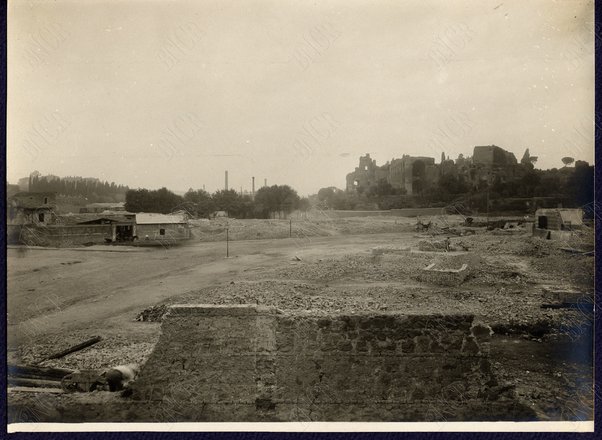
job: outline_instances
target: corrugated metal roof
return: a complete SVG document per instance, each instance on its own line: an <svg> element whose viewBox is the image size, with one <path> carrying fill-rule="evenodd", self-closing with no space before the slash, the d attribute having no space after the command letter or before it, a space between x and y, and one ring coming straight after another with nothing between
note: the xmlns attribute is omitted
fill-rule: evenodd
<svg viewBox="0 0 602 440"><path fill-rule="evenodd" d="M77 224L86 223L97 220L101 219L105 219L114 221L118 223L131 223L133 219L134 214L127 215L127 213L121 212L117 214L94 214L90 213L76 214L69 213L58 216L57 222L65 224Z"/></svg>
<svg viewBox="0 0 602 440"><path fill-rule="evenodd" d="M136 216L136 224L169 224L186 223L187 221L183 215L170 215L151 213L137 213Z"/></svg>
<svg viewBox="0 0 602 440"><path fill-rule="evenodd" d="M127 223L132 224L132 222L124 218L120 220L114 218L100 217L94 219L78 222L78 224L104 224L123 223Z"/></svg>

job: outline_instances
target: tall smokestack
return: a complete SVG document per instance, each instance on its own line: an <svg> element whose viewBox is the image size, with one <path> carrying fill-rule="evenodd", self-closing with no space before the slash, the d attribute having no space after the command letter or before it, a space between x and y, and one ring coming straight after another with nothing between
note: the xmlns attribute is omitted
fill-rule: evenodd
<svg viewBox="0 0 602 440"><path fill-rule="evenodd" d="M267 187L267 178L264 178L264 187Z"/></svg>
<svg viewBox="0 0 602 440"><path fill-rule="evenodd" d="M252 177L252 195L254 198L255 192L255 177Z"/></svg>
<svg viewBox="0 0 602 440"><path fill-rule="evenodd" d="M226 169L225 174L225 189L227 192L228 188L228 172Z"/></svg>

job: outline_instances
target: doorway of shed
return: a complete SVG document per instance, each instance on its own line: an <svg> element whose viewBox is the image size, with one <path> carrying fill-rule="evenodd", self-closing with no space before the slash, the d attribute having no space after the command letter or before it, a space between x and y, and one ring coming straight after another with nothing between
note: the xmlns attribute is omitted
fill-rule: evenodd
<svg viewBox="0 0 602 440"><path fill-rule="evenodd" d="M133 238L133 226L131 225L117 225L116 228L116 242L131 241Z"/></svg>

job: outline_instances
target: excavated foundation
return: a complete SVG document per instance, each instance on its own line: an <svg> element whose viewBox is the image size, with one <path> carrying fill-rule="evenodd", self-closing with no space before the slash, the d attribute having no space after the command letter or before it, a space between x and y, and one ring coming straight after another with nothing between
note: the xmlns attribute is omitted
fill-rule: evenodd
<svg viewBox="0 0 602 440"><path fill-rule="evenodd" d="M134 386L134 397L138 402L157 403L169 416L184 421L392 421L471 420L528 420L534 418L531 412L517 403L512 393L499 384L491 371L488 359L490 328L474 323L471 315L426 315L380 314L319 316L308 314L284 314L277 310L250 306L185 305L171 307L162 325L162 335Z"/></svg>

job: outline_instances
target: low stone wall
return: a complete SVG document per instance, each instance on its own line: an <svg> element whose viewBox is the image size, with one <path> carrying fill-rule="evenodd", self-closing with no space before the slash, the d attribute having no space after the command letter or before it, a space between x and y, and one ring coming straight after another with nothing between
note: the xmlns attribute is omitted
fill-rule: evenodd
<svg viewBox="0 0 602 440"><path fill-rule="evenodd" d="M532 232L532 236L535 237L543 239L550 239L550 231L546 229L533 228Z"/></svg>
<svg viewBox="0 0 602 440"><path fill-rule="evenodd" d="M112 239L112 226L108 224L106 225L50 225L42 227L32 226L24 226L21 235L21 243L26 245L35 246L45 246L62 247L79 246L85 244L104 244L107 239Z"/></svg>
<svg viewBox="0 0 602 440"><path fill-rule="evenodd" d="M419 281L446 286L458 286L464 282L470 273L468 265L463 263L459 269L441 269L437 268L435 263L433 263L420 271L415 277Z"/></svg>
<svg viewBox="0 0 602 440"><path fill-rule="evenodd" d="M533 228L532 236L543 239L549 239L559 241L564 241L569 242L573 235L573 231L566 231L545 229Z"/></svg>
<svg viewBox="0 0 602 440"><path fill-rule="evenodd" d="M451 243L449 239L442 240L420 240L418 244L418 250L422 251L443 252L450 251L450 245Z"/></svg>
<svg viewBox="0 0 602 440"><path fill-rule="evenodd" d="M550 230L550 234L549 238L552 240L562 241L569 242L571 239L574 233L570 231L562 231Z"/></svg>
<svg viewBox="0 0 602 440"><path fill-rule="evenodd" d="M307 314L287 315L276 310L249 306L186 305L172 307L162 322L162 335L135 384L133 398L141 404L159 406L169 420L186 421L416 421L439 420L507 420L530 419L534 415L515 401L513 395L501 393L488 361L490 328L474 324L471 315L411 315L391 314L316 316Z"/></svg>
<svg viewBox="0 0 602 440"><path fill-rule="evenodd" d="M371 253L373 256L377 256L385 254L406 254L412 251L410 247L403 247L383 246L379 246L371 249Z"/></svg>

